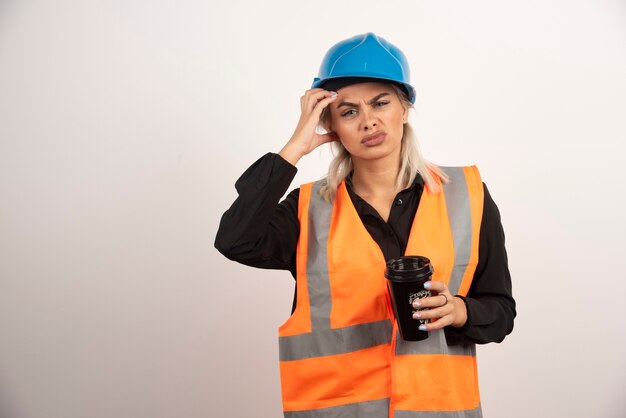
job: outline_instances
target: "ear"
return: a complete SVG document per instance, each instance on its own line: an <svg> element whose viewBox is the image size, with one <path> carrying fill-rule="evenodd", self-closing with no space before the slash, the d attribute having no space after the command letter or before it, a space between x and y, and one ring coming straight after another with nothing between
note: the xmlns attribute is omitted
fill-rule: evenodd
<svg viewBox="0 0 626 418"><path fill-rule="evenodd" d="M328 124L328 128L327 130L325 126L325 129L328 131L334 131L334 122L331 117L331 119Z"/></svg>

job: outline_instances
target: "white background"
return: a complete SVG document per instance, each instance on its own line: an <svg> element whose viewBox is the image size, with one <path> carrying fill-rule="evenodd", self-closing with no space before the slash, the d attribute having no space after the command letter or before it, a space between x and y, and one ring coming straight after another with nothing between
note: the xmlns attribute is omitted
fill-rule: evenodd
<svg viewBox="0 0 626 418"><path fill-rule="evenodd" d="M292 134L300 115L299 98L311 85L327 48L343 39L372 30L405 51L417 92L416 111L410 116L426 158L441 165L477 165L501 212L518 313L513 333L502 343L478 347L478 362L485 417L622 417L626 415L625 246L623 144L626 139L626 1L606 0L453 1L170 1L0 0L0 418L122 418L281 417L276 330L290 313L294 282L288 272L253 269L227 260L212 247L220 217L236 197L234 182L245 169L266 152L277 152ZM302 160L292 188L324 175L331 154L326 146Z"/></svg>

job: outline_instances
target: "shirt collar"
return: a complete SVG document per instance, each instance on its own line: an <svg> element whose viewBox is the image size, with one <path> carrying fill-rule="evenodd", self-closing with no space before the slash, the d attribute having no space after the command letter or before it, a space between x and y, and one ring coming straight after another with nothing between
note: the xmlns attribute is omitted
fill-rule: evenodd
<svg viewBox="0 0 626 418"><path fill-rule="evenodd" d="M424 181L422 177L419 172L417 172L414 180L411 186L398 193L404 193L410 190L417 192L423 191L424 185ZM353 171L351 171L349 175L345 179L346 185L351 192L353 188L352 179Z"/></svg>

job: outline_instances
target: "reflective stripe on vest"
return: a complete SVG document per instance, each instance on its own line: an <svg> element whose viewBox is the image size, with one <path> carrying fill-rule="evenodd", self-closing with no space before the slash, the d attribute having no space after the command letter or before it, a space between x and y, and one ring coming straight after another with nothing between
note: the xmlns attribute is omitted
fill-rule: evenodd
<svg viewBox="0 0 626 418"><path fill-rule="evenodd" d="M312 410L287 412L284 413L285 418L322 418L355 417L380 418L388 416L389 408L389 398L380 400L368 401Z"/></svg>
<svg viewBox="0 0 626 418"><path fill-rule="evenodd" d="M458 411L395 411L394 418L482 418L482 411L480 406L472 410L468 410L460 412Z"/></svg>
<svg viewBox="0 0 626 418"><path fill-rule="evenodd" d="M393 315L384 275L385 260L383 254L362 223L342 181L333 204L324 201L318 192L324 180L300 186L299 202L300 236L297 251L297 299L295 312L279 329L280 367L285 417L293 418L370 417L426 418L481 417L474 345L447 346L443 330L432 332L426 341L409 342L393 337ZM467 294L477 262L479 229L482 216L482 182L476 166L464 167L441 167L453 181L442 185L443 193L434 194L425 188L414 220L405 255L425 255L432 260L435 271L433 279L446 282L452 294Z"/></svg>
<svg viewBox="0 0 626 418"><path fill-rule="evenodd" d="M443 185L449 222L453 240L454 250L454 264L447 287L452 295L459 294L461 283L470 260L472 237L472 218L466 214L471 213L469 192L467 183L464 179L463 167L440 167L450 176L453 181ZM396 354L443 354L475 356L475 344L447 346L445 335L443 330L431 331L427 340L417 342L403 341L398 330L397 335Z"/></svg>

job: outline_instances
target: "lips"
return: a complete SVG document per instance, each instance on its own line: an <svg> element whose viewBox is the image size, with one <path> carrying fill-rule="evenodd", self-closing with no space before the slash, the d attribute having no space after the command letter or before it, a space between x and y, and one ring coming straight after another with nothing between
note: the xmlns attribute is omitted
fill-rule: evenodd
<svg viewBox="0 0 626 418"><path fill-rule="evenodd" d="M376 132L376 133L366 136L362 139L361 143L364 144L370 143L370 142L379 140L380 139L384 138L385 133L383 132Z"/></svg>

